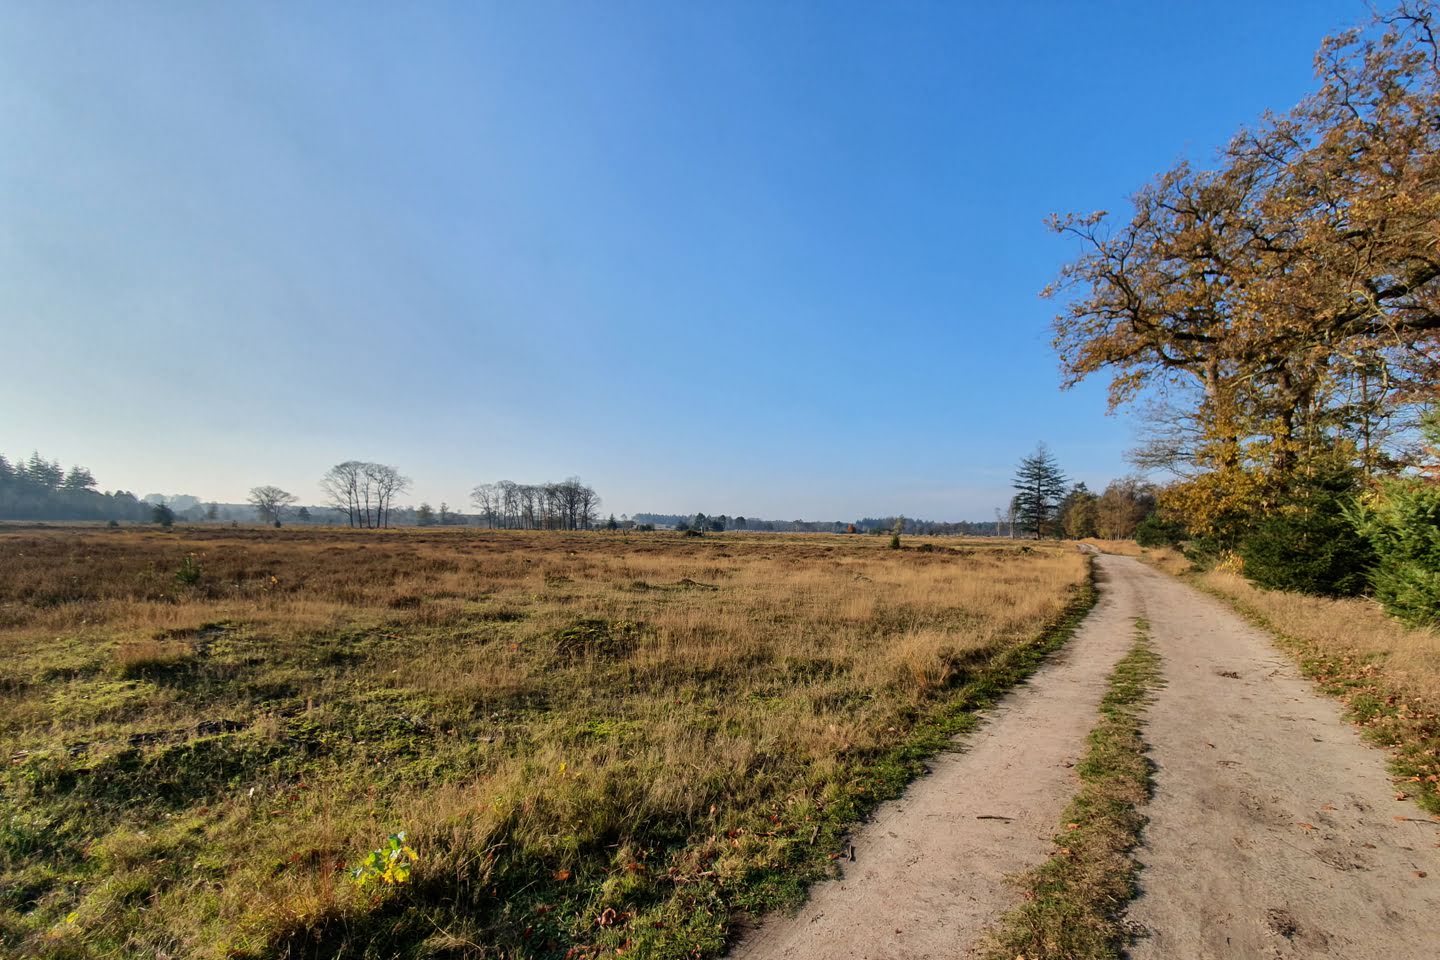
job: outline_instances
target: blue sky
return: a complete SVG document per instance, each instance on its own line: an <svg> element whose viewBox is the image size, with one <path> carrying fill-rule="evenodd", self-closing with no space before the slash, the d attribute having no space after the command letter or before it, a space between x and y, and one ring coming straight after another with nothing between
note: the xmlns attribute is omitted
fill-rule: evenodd
<svg viewBox="0 0 1440 960"><path fill-rule="evenodd" d="M273 482L313 502L324 469L349 457L394 463L415 480L412 500L462 504L477 481L586 478L616 513L646 510L832 519L895 512L940 519L987 518L1005 499L1014 462L1044 439L1068 473L1097 487L1123 472L1134 424L1106 413L1101 382L1061 393L1041 289L1074 249L1042 226L1050 211L1124 210L1124 197L1179 158L1207 159L1239 124L1293 104L1312 86L1312 55L1322 35L1367 16L1360 1L1251 2L1007 3L5 3L0 19L0 450L88 464L104 486L240 501L250 486Z"/></svg>

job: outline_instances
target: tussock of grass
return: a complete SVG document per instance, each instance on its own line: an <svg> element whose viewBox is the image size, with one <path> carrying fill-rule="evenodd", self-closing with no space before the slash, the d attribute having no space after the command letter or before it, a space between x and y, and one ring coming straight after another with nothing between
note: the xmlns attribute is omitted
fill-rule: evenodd
<svg viewBox="0 0 1440 960"><path fill-rule="evenodd" d="M116 647L114 654L114 664L119 676L125 679L136 679L173 670L190 662L195 652L193 644L176 640L144 640L123 642Z"/></svg>
<svg viewBox="0 0 1440 960"><path fill-rule="evenodd" d="M732 916L799 901L858 817L902 788L973 716L1063 639L1059 625L1089 604L1086 561L1071 549L972 544L964 551L888 551L882 538L483 533L472 531L203 530L162 532L52 530L0 533L0 761L0 902L0 952L51 957L596 957L608 955L709 956L722 951ZM356 888L347 870L399 829L421 857L404 886ZM181 583L172 571L192 554L203 574ZM147 665L126 673L120 655Z"/></svg>
<svg viewBox="0 0 1440 960"><path fill-rule="evenodd" d="M1151 769L1142 735L1143 712L1154 688L1160 681L1160 659L1148 640L1146 623L1137 620L1137 644L1116 666L1101 704L1100 721L1089 735L1087 753L1076 768L1083 786L1065 813L1065 826L1056 838L1058 851L1051 859L1022 878L1025 901L1004 917L984 949L985 960L1098 960L1119 957L1129 938L1123 924L1124 909L1135 893L1139 865L1132 855L1146 820L1139 810L1150 799Z"/></svg>

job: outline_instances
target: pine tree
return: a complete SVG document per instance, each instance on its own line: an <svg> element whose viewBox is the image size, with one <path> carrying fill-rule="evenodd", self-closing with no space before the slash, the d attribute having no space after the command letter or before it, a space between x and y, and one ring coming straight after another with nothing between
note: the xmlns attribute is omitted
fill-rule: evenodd
<svg viewBox="0 0 1440 960"><path fill-rule="evenodd" d="M1017 492L1014 502L1017 522L1022 530L1033 534L1036 539L1051 531L1058 512L1059 502L1066 492L1066 479L1044 443L1039 443L1034 453L1021 461L1012 485Z"/></svg>
<svg viewBox="0 0 1440 960"><path fill-rule="evenodd" d="M78 491L93 490L96 486L96 481L89 470L78 465L73 467L65 476L62 484L64 489L72 491Z"/></svg>

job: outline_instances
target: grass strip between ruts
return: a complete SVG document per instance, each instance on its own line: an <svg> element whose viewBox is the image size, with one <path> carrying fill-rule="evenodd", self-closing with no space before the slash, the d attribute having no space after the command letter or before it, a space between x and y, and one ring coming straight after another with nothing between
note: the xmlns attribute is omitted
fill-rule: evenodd
<svg viewBox="0 0 1440 960"><path fill-rule="evenodd" d="M1089 735L1087 752L1076 768L1083 786L1066 810L1053 857L1020 878L1024 900L1002 918L988 937L982 956L987 960L1095 960L1119 957L1131 938L1124 922L1124 911L1137 890L1138 863L1133 854L1147 819L1139 810L1148 802L1152 789L1152 766L1143 737L1144 712L1161 680L1161 660L1149 639L1147 622L1136 619L1136 645L1116 665L1101 703L1099 721Z"/></svg>

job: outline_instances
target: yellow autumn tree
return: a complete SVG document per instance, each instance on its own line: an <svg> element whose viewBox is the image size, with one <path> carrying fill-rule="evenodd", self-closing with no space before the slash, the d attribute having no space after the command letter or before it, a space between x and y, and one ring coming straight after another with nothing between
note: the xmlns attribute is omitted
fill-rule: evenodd
<svg viewBox="0 0 1440 960"><path fill-rule="evenodd" d="M1135 194L1130 219L1117 223L1104 213L1053 218L1053 228L1080 241L1082 250L1045 294L1066 301L1053 326L1066 384L1108 374L1112 407L1146 398L1157 413L1156 439L1140 453L1145 466L1164 466L1185 478L1161 500L1198 532L1214 533L1265 511L1306 464L1342 452L1372 476L1404 465L1404 450L1394 440L1434 396L1440 362L1440 59L1436 0L1418 0L1323 42L1316 59L1318 89L1294 109L1241 130L1223 150L1214 169L1200 171L1181 163Z"/></svg>

